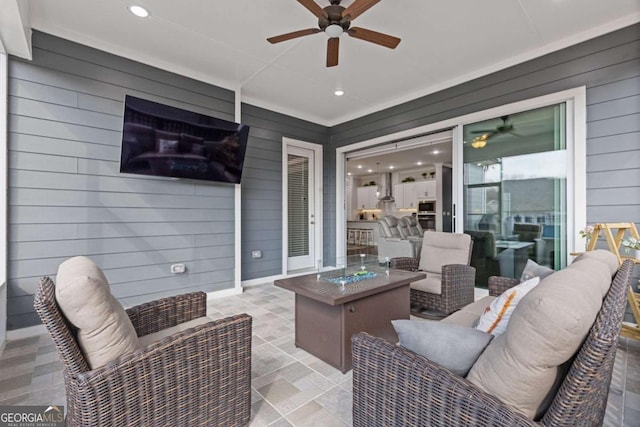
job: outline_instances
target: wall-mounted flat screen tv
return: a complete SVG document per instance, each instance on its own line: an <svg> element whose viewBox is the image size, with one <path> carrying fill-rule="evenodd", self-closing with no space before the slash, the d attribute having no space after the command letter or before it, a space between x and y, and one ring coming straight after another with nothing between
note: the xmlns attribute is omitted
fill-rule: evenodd
<svg viewBox="0 0 640 427"><path fill-rule="evenodd" d="M248 126L126 95L122 137L120 172L125 173L172 177L214 181L239 184L241 180L249 130Z"/></svg>

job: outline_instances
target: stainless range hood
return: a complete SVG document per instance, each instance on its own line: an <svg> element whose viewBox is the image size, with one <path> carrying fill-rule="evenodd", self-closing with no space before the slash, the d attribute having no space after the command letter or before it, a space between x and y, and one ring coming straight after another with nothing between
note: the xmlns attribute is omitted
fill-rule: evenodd
<svg viewBox="0 0 640 427"><path fill-rule="evenodd" d="M385 195L379 199L379 202L386 204L391 203L395 203L395 200L392 194L392 177L391 173L389 173L380 175L380 193Z"/></svg>

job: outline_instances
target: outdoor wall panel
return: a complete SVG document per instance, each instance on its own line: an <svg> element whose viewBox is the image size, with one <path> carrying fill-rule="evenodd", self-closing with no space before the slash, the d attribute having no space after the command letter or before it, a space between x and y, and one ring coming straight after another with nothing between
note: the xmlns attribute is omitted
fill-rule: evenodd
<svg viewBox="0 0 640 427"><path fill-rule="evenodd" d="M8 330L40 323L33 310L33 296L40 276L55 276L58 265L70 256L83 255L91 257L103 268L115 295L126 306L195 290L214 291L232 288L234 284L234 251L235 187L229 184L119 174L121 133L124 97L128 94L227 120L234 120L234 92L219 88L42 33L34 32L32 62L12 57L9 62L8 137L9 158L8 167ZM184 263L188 269L184 275L170 274L171 263Z"/></svg>

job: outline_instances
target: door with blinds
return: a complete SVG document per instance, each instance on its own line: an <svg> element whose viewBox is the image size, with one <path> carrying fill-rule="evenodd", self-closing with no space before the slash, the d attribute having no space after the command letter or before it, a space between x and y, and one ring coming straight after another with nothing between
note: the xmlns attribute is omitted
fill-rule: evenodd
<svg viewBox="0 0 640 427"><path fill-rule="evenodd" d="M314 150L288 145L287 150L287 214L288 218L287 231L288 260L287 265L287 271L313 268L315 263L316 220L315 215L315 190Z"/></svg>

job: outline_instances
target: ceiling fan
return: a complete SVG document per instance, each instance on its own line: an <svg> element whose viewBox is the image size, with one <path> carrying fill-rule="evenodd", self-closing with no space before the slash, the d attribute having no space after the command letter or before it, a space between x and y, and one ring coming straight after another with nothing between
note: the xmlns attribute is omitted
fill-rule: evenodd
<svg viewBox="0 0 640 427"><path fill-rule="evenodd" d="M482 134L474 138L471 142L471 146L474 148L483 148L486 144L488 139L499 135L505 134L509 134L518 137L522 136L514 132L514 125L508 122L510 116L506 115L505 116L501 116L502 124L497 125L496 127L492 129L477 130L470 132L473 134Z"/></svg>
<svg viewBox="0 0 640 427"><path fill-rule="evenodd" d="M330 0L331 5L322 8L313 0L296 0L318 18L318 28L311 28L292 32L268 38L267 41L273 44L304 36L325 32L328 37L326 67L338 66L339 46L339 37L343 32L353 37L393 49L400 43L401 39L385 34L359 27L351 27L351 22L381 0L356 0L346 8L340 5L341 0Z"/></svg>

